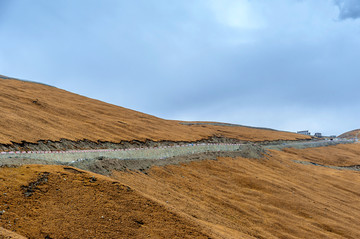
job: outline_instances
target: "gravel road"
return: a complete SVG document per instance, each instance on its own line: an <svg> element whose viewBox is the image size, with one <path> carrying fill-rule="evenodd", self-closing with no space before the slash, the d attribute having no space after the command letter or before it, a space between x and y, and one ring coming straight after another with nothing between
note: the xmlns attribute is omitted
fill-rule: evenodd
<svg viewBox="0 0 360 239"><path fill-rule="evenodd" d="M274 142L258 143L228 144L218 143L208 144L204 143L196 144L194 143L170 146L151 147L120 149L84 150L52 151L0 152L0 166L14 166L28 164L48 164L72 166L91 171L103 174L109 174L113 170L136 170L145 171L151 167L156 165L158 166L210 159L216 160L217 157L234 157L239 156L251 158L260 158L266 155L266 150L271 149L280 150L284 148L296 148L301 149L315 147L321 147L338 144L353 143L353 141L347 140L339 140L335 141L323 140L314 140L305 142Z"/></svg>

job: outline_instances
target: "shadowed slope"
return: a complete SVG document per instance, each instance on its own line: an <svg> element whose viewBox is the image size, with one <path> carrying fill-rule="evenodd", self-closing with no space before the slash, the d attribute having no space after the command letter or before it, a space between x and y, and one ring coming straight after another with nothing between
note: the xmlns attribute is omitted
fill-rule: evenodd
<svg viewBox="0 0 360 239"><path fill-rule="evenodd" d="M158 141L166 140L171 141L194 141L208 138L212 136L225 137L251 141L308 139L309 137L291 133L242 127L236 127L213 125L184 125L177 121L166 120L142 113L106 103L75 94L53 87L41 84L10 79L4 79L0 78L0 108L1 112L0 123L0 143L7 144L14 142L36 142L40 140L47 140L58 141L63 138L75 141L85 139L93 141L106 141L115 142L136 140L141 141L149 140Z"/></svg>

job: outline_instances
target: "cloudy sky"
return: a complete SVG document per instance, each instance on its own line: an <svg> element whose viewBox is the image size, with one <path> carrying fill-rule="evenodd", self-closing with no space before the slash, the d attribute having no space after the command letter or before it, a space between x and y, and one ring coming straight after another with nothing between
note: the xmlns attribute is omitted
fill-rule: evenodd
<svg viewBox="0 0 360 239"><path fill-rule="evenodd" d="M45 83L93 98L169 119L220 121L292 131L307 129L314 133L337 134L360 127L360 62L360 0L183 0L179 1L165 0L31 0L0 0L0 74Z"/></svg>

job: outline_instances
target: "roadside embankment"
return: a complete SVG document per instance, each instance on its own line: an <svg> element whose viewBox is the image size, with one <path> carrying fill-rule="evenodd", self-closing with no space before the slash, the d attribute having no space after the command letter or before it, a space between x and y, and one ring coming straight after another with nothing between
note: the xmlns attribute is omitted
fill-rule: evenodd
<svg viewBox="0 0 360 239"><path fill-rule="evenodd" d="M200 161L206 159L211 159L215 160L219 157L237 157L258 158L266 156L266 150L273 149L280 150L286 148L308 148L350 143L353 142L348 140L330 141L323 140L321 141L310 141L306 142L302 141L295 142L285 141L270 142L233 144L227 143L197 143L177 144L173 142L166 142L162 146L158 144L156 147L146 147L143 145L137 148L112 149L76 150L54 151L27 151L5 152L0 152L0 165L46 164L65 165L72 166L106 175L111 173L114 170L138 170L145 171L154 166L161 166L173 164L177 164L194 161Z"/></svg>

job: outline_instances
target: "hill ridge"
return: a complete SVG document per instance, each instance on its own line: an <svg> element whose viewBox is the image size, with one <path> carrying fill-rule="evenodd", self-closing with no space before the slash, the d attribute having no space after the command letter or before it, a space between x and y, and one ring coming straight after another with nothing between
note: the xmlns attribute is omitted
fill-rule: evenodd
<svg viewBox="0 0 360 239"><path fill-rule="evenodd" d="M342 134L337 137L341 138L351 138L360 137L360 129L356 129L349 131Z"/></svg>
<svg viewBox="0 0 360 239"><path fill-rule="evenodd" d="M96 142L100 141L118 143L125 141L142 141L151 140L157 142L166 140L171 141L196 141L212 137L222 137L250 141L259 141L308 139L309 137L293 133L250 128L241 126L233 127L221 125L182 125L181 121L161 119L157 117L76 94L51 86L18 80L0 78L0 109L4 116L0 118L0 144L8 144L25 142L32 143L37 143L42 140L58 141L65 139L74 141L85 140Z"/></svg>

